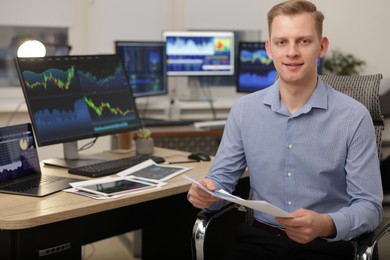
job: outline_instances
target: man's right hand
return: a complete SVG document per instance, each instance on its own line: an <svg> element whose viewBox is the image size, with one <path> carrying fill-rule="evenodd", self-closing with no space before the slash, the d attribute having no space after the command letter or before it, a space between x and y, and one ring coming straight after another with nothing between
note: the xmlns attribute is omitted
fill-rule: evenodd
<svg viewBox="0 0 390 260"><path fill-rule="evenodd" d="M209 207L213 202L220 200L220 198L218 198L208 193L200 188L194 184L192 184L189 190L188 195L188 199L194 207L202 209L205 208ZM214 183L211 179L204 178L202 179L196 180L205 187L211 191L215 191L216 188Z"/></svg>

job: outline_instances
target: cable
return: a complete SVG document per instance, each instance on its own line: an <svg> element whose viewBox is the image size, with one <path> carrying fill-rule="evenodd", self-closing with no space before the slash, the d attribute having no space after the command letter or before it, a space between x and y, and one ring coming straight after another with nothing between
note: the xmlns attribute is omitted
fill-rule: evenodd
<svg viewBox="0 0 390 260"><path fill-rule="evenodd" d="M211 91L209 85L210 85L208 81L209 81L209 79L208 77L206 81L207 81L205 86L198 86L200 87L208 102L210 106L210 109L213 115L213 120L216 120L217 118L216 111L213 104L214 100L213 100Z"/></svg>
<svg viewBox="0 0 390 260"><path fill-rule="evenodd" d="M92 139L92 141L85 144L78 149L80 151L86 150L92 147L96 142L98 138L99 137L95 137L93 141Z"/></svg>

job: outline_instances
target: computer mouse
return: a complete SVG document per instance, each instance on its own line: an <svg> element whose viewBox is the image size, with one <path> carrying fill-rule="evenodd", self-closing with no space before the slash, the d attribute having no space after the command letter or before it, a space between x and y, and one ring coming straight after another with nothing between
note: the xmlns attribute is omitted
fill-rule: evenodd
<svg viewBox="0 0 390 260"><path fill-rule="evenodd" d="M204 152L199 151L197 152L192 152L189 156L188 154L188 159L199 161L210 161L211 159L210 155L208 155L208 154Z"/></svg>

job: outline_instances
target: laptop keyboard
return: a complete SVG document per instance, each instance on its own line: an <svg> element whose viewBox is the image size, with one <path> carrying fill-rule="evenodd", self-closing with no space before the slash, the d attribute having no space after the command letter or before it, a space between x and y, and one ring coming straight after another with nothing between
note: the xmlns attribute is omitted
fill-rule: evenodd
<svg viewBox="0 0 390 260"><path fill-rule="evenodd" d="M45 175L41 175L40 177L29 179L31 180L25 180L22 182L14 183L1 187L2 190L5 190L17 192L21 192L40 187L41 186L46 185L50 183L56 182L56 181L64 179L66 177L55 176Z"/></svg>

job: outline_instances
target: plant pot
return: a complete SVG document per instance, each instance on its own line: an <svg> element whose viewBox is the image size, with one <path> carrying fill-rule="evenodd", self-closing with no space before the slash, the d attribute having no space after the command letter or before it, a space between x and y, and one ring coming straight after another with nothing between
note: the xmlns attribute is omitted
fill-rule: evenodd
<svg viewBox="0 0 390 260"><path fill-rule="evenodd" d="M143 154L148 155L153 154L154 150L154 142L152 138L148 138L150 139L136 139L135 141L136 149L136 153L139 154Z"/></svg>

